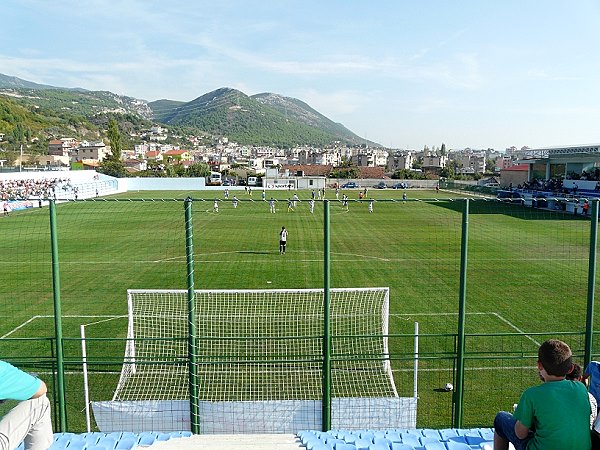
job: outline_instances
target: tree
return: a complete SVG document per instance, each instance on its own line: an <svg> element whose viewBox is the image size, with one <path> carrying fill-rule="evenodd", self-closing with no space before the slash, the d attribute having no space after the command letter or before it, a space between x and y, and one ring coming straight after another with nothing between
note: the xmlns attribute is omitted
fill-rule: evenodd
<svg viewBox="0 0 600 450"><path fill-rule="evenodd" d="M209 175L211 171L209 167L206 163L198 162L199 163L194 163L189 166L187 170L187 175L190 177L205 177Z"/></svg>
<svg viewBox="0 0 600 450"><path fill-rule="evenodd" d="M98 171L107 175L118 177L127 177L127 172L121 159L122 141L117 121L113 118L109 121L107 134L110 144L111 152L101 163Z"/></svg>
<svg viewBox="0 0 600 450"><path fill-rule="evenodd" d="M113 117L108 124L108 131L107 133L111 149L112 157L116 160L121 160L122 144L122 140L117 121Z"/></svg>

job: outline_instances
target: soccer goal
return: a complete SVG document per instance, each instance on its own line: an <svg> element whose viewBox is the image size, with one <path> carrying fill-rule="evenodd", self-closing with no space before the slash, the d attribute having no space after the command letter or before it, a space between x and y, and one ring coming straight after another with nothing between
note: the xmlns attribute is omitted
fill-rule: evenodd
<svg viewBox="0 0 600 450"><path fill-rule="evenodd" d="M111 402L93 402L95 420L102 431L110 431L113 424L121 430L144 431L168 431L189 429L190 401L197 401L201 431L205 433L279 433L321 428L323 388L323 347L324 293L322 289L292 290L195 290L196 336L192 337L196 356L197 398L190 400L188 342L189 334L188 294L186 290L128 290L128 336L122 372ZM331 371L332 427L345 429L397 427L416 427L416 397L398 398L388 353L389 288L330 289L330 320L332 339L332 367Z"/></svg>

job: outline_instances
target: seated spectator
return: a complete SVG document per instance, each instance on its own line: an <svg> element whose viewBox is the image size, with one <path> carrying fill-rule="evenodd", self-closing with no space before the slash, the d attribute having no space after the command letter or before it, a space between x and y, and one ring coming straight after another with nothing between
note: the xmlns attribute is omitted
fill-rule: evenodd
<svg viewBox="0 0 600 450"><path fill-rule="evenodd" d="M571 372L566 375L567 380L579 381L585 384L583 380L583 371L580 365L574 364ZM590 426L593 426L595 420L596 420L598 409L597 402L595 398L592 394L588 392L591 408L590 422Z"/></svg>
<svg viewBox="0 0 600 450"><path fill-rule="evenodd" d="M566 374L573 369L572 354L568 345L560 340L551 339L542 343L538 350L538 359L537 366L540 378L544 380L542 384L528 388L523 393L513 415L507 412L499 412L494 421L494 450L508 450L510 441L517 450L533 449L548 450L591 450L591 436L589 423L591 410L587 392L583 384L565 379Z"/></svg>
<svg viewBox="0 0 600 450"><path fill-rule="evenodd" d="M0 450L11 450L17 448L24 441L24 450L47 450L53 442L53 436L49 401L46 395L47 388L44 382L4 361L0 361L0 400L16 400L20 402L0 420Z"/></svg>
<svg viewBox="0 0 600 450"><path fill-rule="evenodd" d="M600 397L600 362L596 361L591 361L586 367L583 372L582 381L587 383L589 391L594 397L597 403Z"/></svg>

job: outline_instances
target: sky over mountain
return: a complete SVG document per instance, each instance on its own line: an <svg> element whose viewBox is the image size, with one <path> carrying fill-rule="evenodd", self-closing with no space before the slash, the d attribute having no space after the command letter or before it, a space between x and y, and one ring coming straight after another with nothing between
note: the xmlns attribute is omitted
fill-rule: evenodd
<svg viewBox="0 0 600 450"><path fill-rule="evenodd" d="M556 0L527 2L512 0L498 2L471 0L460 2L379 0L375 2L352 0L225 0L219 1L93 0L5 0L0 3L0 41L0 72L42 84L110 91L149 100L165 99L188 101L219 87L232 87L250 95L268 91L299 99L364 138L397 148L418 148L446 143L447 148L530 147L599 142L598 122L600 118L600 90L597 86L600 70L597 24L600 20L600 1L584 0L574 3Z"/></svg>

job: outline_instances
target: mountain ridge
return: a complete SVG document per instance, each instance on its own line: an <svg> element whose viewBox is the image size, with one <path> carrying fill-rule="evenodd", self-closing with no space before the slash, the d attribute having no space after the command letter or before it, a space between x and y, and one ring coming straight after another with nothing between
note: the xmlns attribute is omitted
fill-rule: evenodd
<svg viewBox="0 0 600 450"><path fill-rule="evenodd" d="M65 88L36 83L0 73L0 95L4 95L31 109L43 109L46 113L60 116L73 115L92 121L99 114L132 114L144 120L152 120L161 124L181 127L216 137L226 137L241 144L284 146L308 145L323 146L338 143L355 145L366 144L380 146L358 136L339 123L334 122L299 99L268 92L250 96L236 89L223 86L187 102L163 99L150 102L128 96L115 94L109 91L92 91L80 88Z"/></svg>

